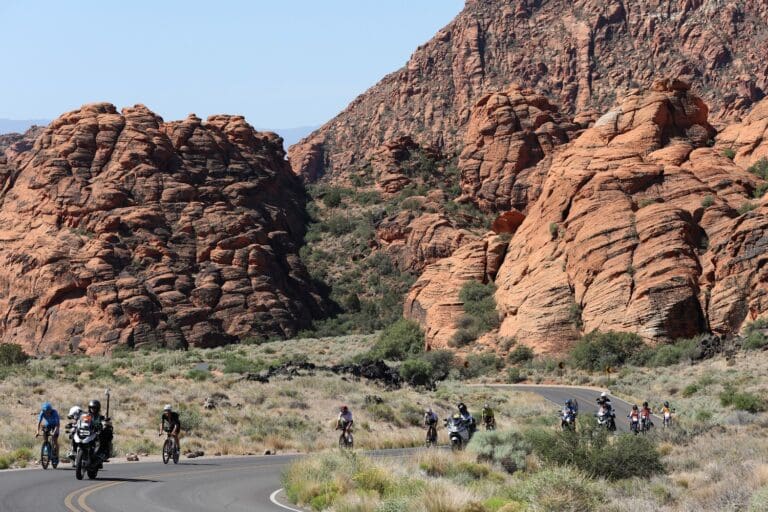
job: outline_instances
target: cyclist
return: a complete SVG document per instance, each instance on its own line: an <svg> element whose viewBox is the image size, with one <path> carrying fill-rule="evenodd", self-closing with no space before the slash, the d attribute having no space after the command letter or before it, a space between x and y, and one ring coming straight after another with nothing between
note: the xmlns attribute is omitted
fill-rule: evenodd
<svg viewBox="0 0 768 512"><path fill-rule="evenodd" d="M344 433L345 432L350 429L353 423L353 417L351 412L347 405L341 405L339 409L340 411L337 421L337 429L341 429Z"/></svg>
<svg viewBox="0 0 768 512"><path fill-rule="evenodd" d="M488 403L485 403L483 407L481 415L481 419L487 430L495 428L495 418L493 410Z"/></svg>
<svg viewBox="0 0 768 512"><path fill-rule="evenodd" d="M428 432L428 442L436 442L437 433L436 432L436 426L439 418L432 408L428 408L425 412L424 417L424 424Z"/></svg>
<svg viewBox="0 0 768 512"><path fill-rule="evenodd" d="M163 409L163 412L161 416L161 420L160 429L157 435L162 435L163 432L169 433L174 440L177 453L180 449L179 436L181 426L180 421L179 414L172 410L171 404L166 404Z"/></svg>
<svg viewBox="0 0 768 512"><path fill-rule="evenodd" d="M57 410L53 408L50 402L47 401L42 404L41 410L38 416L38 420L36 433L36 437L41 436L41 429L44 428L49 430L51 435L51 442L53 450L52 461L54 464L58 464L58 457L59 449L58 440L60 429L60 418Z"/></svg>

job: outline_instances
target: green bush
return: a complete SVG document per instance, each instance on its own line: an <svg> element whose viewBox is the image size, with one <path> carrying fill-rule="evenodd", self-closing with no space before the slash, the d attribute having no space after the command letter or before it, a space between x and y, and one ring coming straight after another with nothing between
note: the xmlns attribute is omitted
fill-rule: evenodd
<svg viewBox="0 0 768 512"><path fill-rule="evenodd" d="M463 303L464 313L459 321L459 329L454 335L450 343L453 347L462 347L467 345L483 334L499 326L499 319L494 298L495 288L494 283L483 284L476 281L469 281L462 286L458 297Z"/></svg>
<svg viewBox="0 0 768 512"><path fill-rule="evenodd" d="M763 157L754 164L747 169L747 171L765 180L768 180L768 158Z"/></svg>
<svg viewBox="0 0 768 512"><path fill-rule="evenodd" d="M743 215L747 213L752 211L758 207L758 205L754 203L748 201L744 203L737 210L739 215Z"/></svg>
<svg viewBox="0 0 768 512"><path fill-rule="evenodd" d="M464 365L459 368L459 373L462 378L466 379L475 378L481 375L496 373L504 367L504 360L491 352L479 354L471 354L467 357Z"/></svg>
<svg viewBox="0 0 768 512"><path fill-rule="evenodd" d="M534 358L534 354L533 350L529 347L524 345L518 345L507 357L508 362L512 364L518 364L526 362L531 360Z"/></svg>
<svg viewBox="0 0 768 512"><path fill-rule="evenodd" d="M433 372L433 368L431 364L421 359L417 359L409 359L403 362L399 369L399 373L404 380L413 386L421 386L430 384L432 382Z"/></svg>
<svg viewBox="0 0 768 512"><path fill-rule="evenodd" d="M743 344L744 348L752 350L765 348L768 344L768 337L761 331L768 329L768 318L760 318L746 325L745 330L744 328L745 339Z"/></svg>
<svg viewBox="0 0 768 512"><path fill-rule="evenodd" d="M404 360L410 356L417 355L423 352L424 348L424 335L419 325L412 321L405 319L400 319L386 328L381 334L376 344L371 350L369 356L376 359Z"/></svg>
<svg viewBox="0 0 768 512"><path fill-rule="evenodd" d="M600 510L604 499L604 485L590 478L579 471L568 467L553 467L542 469L519 481L515 486L510 489L510 497L514 499L510 508L504 507L498 512L519 512L531 510L542 511L575 511L582 512Z"/></svg>
<svg viewBox="0 0 768 512"><path fill-rule="evenodd" d="M482 461L500 464L510 474L516 471L526 469L526 457L530 454L532 449L530 443L518 432L510 430L498 431L479 432L474 435L467 448L477 455L478 461Z"/></svg>
<svg viewBox="0 0 768 512"><path fill-rule="evenodd" d="M323 202L327 207L332 208L338 207L341 203L343 197L342 192L339 188L329 188L325 193L322 198Z"/></svg>
<svg viewBox="0 0 768 512"><path fill-rule="evenodd" d="M659 453L651 437L623 434L614 437L605 430L597 426L596 420L590 416L579 417L579 427L576 432L533 429L526 432L526 438L533 448L534 452L544 461L554 464L568 465L580 469L593 477L615 480L636 477L647 478L664 470Z"/></svg>
<svg viewBox="0 0 768 512"><path fill-rule="evenodd" d="M705 195L701 202L701 206L704 208L708 208L712 206L714 203L714 198L712 195L708 194L709 195Z"/></svg>
<svg viewBox="0 0 768 512"><path fill-rule="evenodd" d="M550 235L553 240L557 238L559 233L559 227L557 223L553 222L549 224L549 231Z"/></svg>
<svg viewBox="0 0 768 512"><path fill-rule="evenodd" d="M527 379L527 375L519 368L515 367L512 367L507 370L507 382L513 384L521 382Z"/></svg>
<svg viewBox="0 0 768 512"><path fill-rule="evenodd" d="M432 368L432 376L433 380L443 380L447 378L451 369L454 367L455 357L452 351L446 350L434 350L422 354L421 359L430 364Z"/></svg>
<svg viewBox="0 0 768 512"><path fill-rule="evenodd" d="M723 407L731 406L739 410L743 410L751 413L755 413L765 411L767 407L765 399L755 394L747 392L741 392L737 390L731 385L726 385L720 395L720 402Z"/></svg>
<svg viewBox="0 0 768 512"><path fill-rule="evenodd" d="M695 383L693 383L688 385L683 389L682 394L683 397L688 398L692 396L698 392L699 390L699 386Z"/></svg>
<svg viewBox="0 0 768 512"><path fill-rule="evenodd" d="M727 148L723 150L722 155L731 160L735 158L736 153L734 149L732 148Z"/></svg>
<svg viewBox="0 0 768 512"><path fill-rule="evenodd" d="M210 376L210 372L197 369L192 369L187 372L186 377L191 380L198 381L203 381L207 380Z"/></svg>
<svg viewBox="0 0 768 512"><path fill-rule="evenodd" d="M684 361L696 360L701 357L701 350L698 338L676 340L674 343L664 344L660 344L653 347L645 347L638 353L632 357L632 362L641 365L652 367L658 367L674 365Z"/></svg>
<svg viewBox="0 0 768 512"><path fill-rule="evenodd" d="M640 352L643 347L642 339L636 334L632 333L608 331L609 332L592 331L581 338L571 351L571 356L574 366L583 369L597 371L620 366L629 361L631 357Z"/></svg>
<svg viewBox="0 0 768 512"><path fill-rule="evenodd" d="M0 366L8 366L25 364L29 360L29 355L25 353L20 345L12 343L0 343Z"/></svg>

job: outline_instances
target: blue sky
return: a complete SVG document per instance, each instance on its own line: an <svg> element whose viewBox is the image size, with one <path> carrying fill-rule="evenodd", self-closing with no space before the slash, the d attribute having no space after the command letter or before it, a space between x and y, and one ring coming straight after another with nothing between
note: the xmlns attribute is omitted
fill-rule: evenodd
<svg viewBox="0 0 768 512"><path fill-rule="evenodd" d="M109 101L120 107L142 102L168 120L182 118L192 111L203 117L216 113L243 113L252 124L259 127L282 128L321 124L343 109L349 102L388 73L404 65L414 49L451 20L463 8L464 0L244 0L192 1L170 0L101 1L89 0L0 0L0 47L4 49L0 90L0 118L20 119L51 118L88 102Z"/></svg>

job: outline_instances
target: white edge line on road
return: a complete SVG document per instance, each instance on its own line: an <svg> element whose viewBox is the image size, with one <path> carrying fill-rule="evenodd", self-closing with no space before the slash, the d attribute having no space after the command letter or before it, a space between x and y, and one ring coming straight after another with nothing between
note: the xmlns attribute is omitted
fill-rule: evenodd
<svg viewBox="0 0 768 512"><path fill-rule="evenodd" d="M277 499L277 495L283 491L283 488L279 488L273 492L270 496L270 501L275 505L286 510L294 512L304 512L304 511L290 507L281 503Z"/></svg>

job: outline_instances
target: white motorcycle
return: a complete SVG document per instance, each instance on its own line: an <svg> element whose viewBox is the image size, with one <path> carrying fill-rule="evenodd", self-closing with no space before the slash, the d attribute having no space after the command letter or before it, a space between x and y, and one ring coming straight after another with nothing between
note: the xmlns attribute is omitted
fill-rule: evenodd
<svg viewBox="0 0 768 512"><path fill-rule="evenodd" d="M451 445L452 451L458 451L463 449L470 440L470 433L466 423L463 419L452 417L445 420L446 427Z"/></svg>
<svg viewBox="0 0 768 512"><path fill-rule="evenodd" d="M95 427L93 414L88 413L82 413L75 424L72 438L75 449L75 459L73 464L75 469L75 475L78 480L82 480L85 472L90 479L95 479L101 466L101 461L98 455L99 441L99 437L100 431Z"/></svg>

